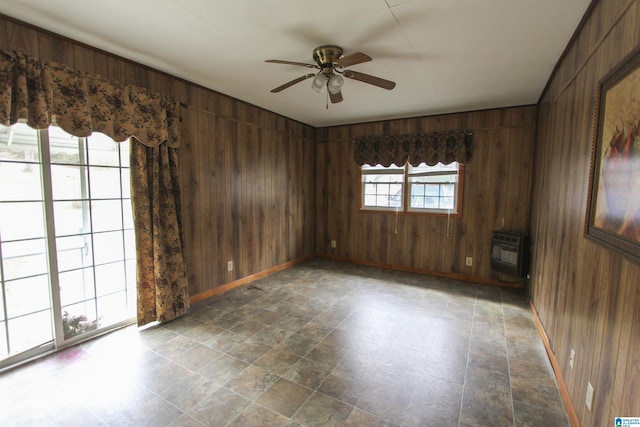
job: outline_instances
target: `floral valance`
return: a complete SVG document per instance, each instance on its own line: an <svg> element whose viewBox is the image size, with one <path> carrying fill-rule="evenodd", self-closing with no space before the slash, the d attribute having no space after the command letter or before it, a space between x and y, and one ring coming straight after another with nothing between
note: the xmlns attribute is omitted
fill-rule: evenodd
<svg viewBox="0 0 640 427"><path fill-rule="evenodd" d="M460 130L456 131L440 132L400 135L376 136L364 136L354 140L354 161L360 166L368 164L373 166L379 164L386 166L393 164L401 166L408 162L413 166L425 163L432 166L438 163L448 164L456 161L463 164L467 163L472 157L472 134L468 131Z"/></svg>
<svg viewBox="0 0 640 427"><path fill-rule="evenodd" d="M123 141L130 137L134 137L143 144L152 147L167 141L170 147L178 148L179 142L179 108L176 99L138 87L126 86L104 80L98 76L72 70L61 64L45 63L20 53L4 51L0 53L0 123L8 126L22 119L32 128L45 129L54 122L70 134L85 137L96 131L106 134L116 141Z"/></svg>

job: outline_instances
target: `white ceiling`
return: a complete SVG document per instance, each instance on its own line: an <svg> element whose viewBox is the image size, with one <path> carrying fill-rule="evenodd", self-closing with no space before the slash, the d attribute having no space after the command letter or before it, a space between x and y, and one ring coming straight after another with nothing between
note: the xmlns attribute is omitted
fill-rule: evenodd
<svg viewBox="0 0 640 427"><path fill-rule="evenodd" d="M283 115L317 127L394 118L419 116L536 103L555 65L592 0L109 0L1 0L0 7L2 13L160 70ZM312 71L304 67L264 63L267 58L313 63L312 50L322 44L340 45L346 54L361 51L374 58L371 62L355 65L350 69L396 81L397 87L389 91L347 78L342 91L344 102L326 107L326 95L311 91L311 78L274 95L271 89Z"/></svg>

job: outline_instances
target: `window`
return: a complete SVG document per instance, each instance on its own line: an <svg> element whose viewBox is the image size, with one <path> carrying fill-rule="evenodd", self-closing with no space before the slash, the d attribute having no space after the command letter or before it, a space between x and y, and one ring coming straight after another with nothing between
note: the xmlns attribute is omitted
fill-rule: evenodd
<svg viewBox="0 0 640 427"><path fill-rule="evenodd" d="M446 165L440 164L429 166L423 163L415 167L408 164L400 168L394 165L387 167L380 165L373 166L365 165L361 167L362 187L361 210L367 210L424 213L461 214L461 210L463 166L455 162Z"/></svg>
<svg viewBox="0 0 640 427"><path fill-rule="evenodd" d="M373 208L385 210L387 209L394 210L403 206L403 193L405 168L377 166L370 166L366 165L362 167L362 183L363 191L362 206L365 210Z"/></svg>
<svg viewBox="0 0 640 427"><path fill-rule="evenodd" d="M133 321L136 309L135 278L135 245L129 187L129 153L128 142L118 144L103 134L95 133L87 138L73 137L56 126L39 132L21 123L10 127L0 126L0 181L7 184L0 187L0 368L35 354L78 340L81 335L90 334Z"/></svg>

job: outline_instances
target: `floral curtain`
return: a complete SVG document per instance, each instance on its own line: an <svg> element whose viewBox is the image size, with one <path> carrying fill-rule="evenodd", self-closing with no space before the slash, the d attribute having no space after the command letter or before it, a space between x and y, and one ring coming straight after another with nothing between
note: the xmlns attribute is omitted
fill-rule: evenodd
<svg viewBox="0 0 640 427"><path fill-rule="evenodd" d="M425 163L432 166L440 162L446 165L455 161L464 164L472 158L472 135L470 131L457 130L459 131L440 132L400 135L376 136L365 136L354 140L354 161L361 166L367 164L374 166L380 164L387 167L393 164L400 166L404 165L407 161L413 166Z"/></svg>
<svg viewBox="0 0 640 427"><path fill-rule="evenodd" d="M178 150L165 144L149 147L139 143L132 143L130 159L132 195L136 242L138 309L138 325L155 321L165 322L185 314L189 307L189 298L183 250L180 192L178 181Z"/></svg>
<svg viewBox="0 0 640 427"><path fill-rule="evenodd" d="M120 142L131 137L131 180L136 239L138 291L138 324L142 325L153 321L168 321L185 313L189 308L188 291L181 233L180 202L177 168L177 151L180 135L177 100L151 91L106 81L97 76L74 71L61 64L44 63L20 53L1 51L0 56L0 123L9 126L20 120L37 129L47 129L53 122L74 136L85 137L95 131L103 133Z"/></svg>

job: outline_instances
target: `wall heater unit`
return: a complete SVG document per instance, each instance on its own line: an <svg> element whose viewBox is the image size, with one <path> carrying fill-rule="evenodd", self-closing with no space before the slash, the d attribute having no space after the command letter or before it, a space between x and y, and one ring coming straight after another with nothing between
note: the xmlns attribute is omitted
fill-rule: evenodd
<svg viewBox="0 0 640 427"><path fill-rule="evenodd" d="M528 236L520 234L509 233L500 231L494 231L492 236L491 261L492 270L507 273L522 278L527 274L529 266L529 241Z"/></svg>

